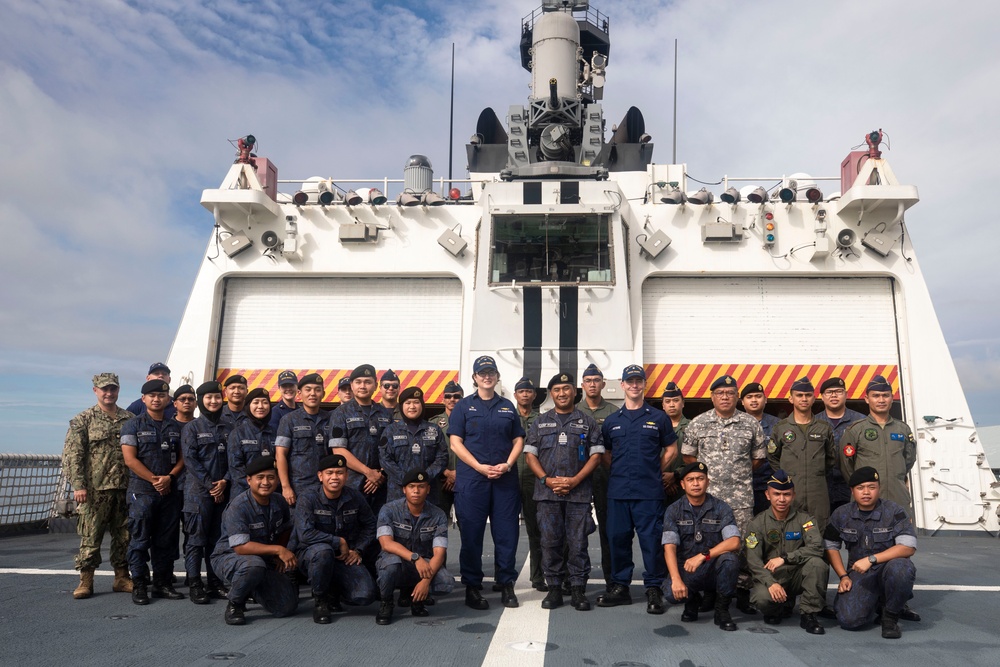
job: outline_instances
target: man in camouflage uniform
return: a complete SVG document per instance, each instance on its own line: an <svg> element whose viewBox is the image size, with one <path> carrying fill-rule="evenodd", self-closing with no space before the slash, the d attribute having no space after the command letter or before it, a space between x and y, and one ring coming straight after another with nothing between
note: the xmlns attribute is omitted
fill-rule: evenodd
<svg viewBox="0 0 1000 667"><path fill-rule="evenodd" d="M71 419L65 442L62 469L73 490L74 500L79 507L78 532L81 538L80 550L75 560L75 567L80 573L80 584L73 592L73 598L82 599L92 596L94 572L101 562L101 544L106 530L111 532L110 560L115 571L113 586L114 592L131 592L132 586L127 567L126 551L128 543L127 512L125 492L129 476L119 443L121 428L133 415L117 406L120 384L115 373L101 373L93 377L93 390L98 403Z"/></svg>
<svg viewBox="0 0 1000 667"><path fill-rule="evenodd" d="M753 503L753 471L764 463L766 455L766 440L760 423L750 415L736 410L737 382L732 376L724 375L715 380L710 387L713 409L695 417L688 425L681 451L685 463L692 463L700 460L716 473L713 479L713 495L723 500L732 508L737 525L743 535L752 517ZM745 565L745 554L741 555L742 564L737 593L737 606L744 614L755 614L757 610L749 603L750 574Z"/></svg>
<svg viewBox="0 0 1000 667"><path fill-rule="evenodd" d="M595 470L591 478L593 487L593 500L597 521L601 552L601 568L605 579L606 589L611 589L611 565L610 548L607 532L608 492L609 471L602 460ZM602 393L606 385L602 371L594 364L590 364L582 373L581 380L584 398L578 405L580 411L594 418L599 429L603 427L604 420L617 410L617 406L603 399Z"/></svg>

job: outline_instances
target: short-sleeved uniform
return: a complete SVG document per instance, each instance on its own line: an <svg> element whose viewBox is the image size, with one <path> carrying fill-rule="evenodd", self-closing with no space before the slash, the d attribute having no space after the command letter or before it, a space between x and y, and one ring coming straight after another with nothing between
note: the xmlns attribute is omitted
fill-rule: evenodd
<svg viewBox="0 0 1000 667"><path fill-rule="evenodd" d="M783 469L795 484L796 506L815 520L820 532L825 529L830 513L829 492L827 482L827 470L837 466L837 456L832 431L826 422L815 417L807 424L799 424L794 421L794 415L780 421L774 430L767 446L769 461L774 469Z"/></svg>
<svg viewBox="0 0 1000 667"><path fill-rule="evenodd" d="M171 574L179 537L179 527L183 500L182 494L171 485L171 492L162 496L151 484L131 472L127 492L130 538L127 556L131 577L136 581L148 582L150 553L152 549L152 565L154 584L166 584ZM136 457L153 475L161 476L169 474L182 456L181 443L181 426L174 420L155 421L147 412L131 419L121 429L121 445L136 448Z"/></svg>
<svg viewBox="0 0 1000 667"><path fill-rule="evenodd" d="M754 501L753 514L755 515L765 510L769 505L765 495L767 481L773 474L773 468L766 457L763 463L757 468L752 470ZM773 430L779 419L775 416L764 412L760 421L759 421L766 440L771 439Z"/></svg>
<svg viewBox="0 0 1000 667"><path fill-rule="evenodd" d="M864 574L855 573L850 567L857 561L879 553L895 545L902 545L916 549L917 543L915 530L906 509L891 500L880 499L870 512L862 512L855 501L841 507L831 515L829 524L824 533L824 548L828 550L840 550L845 543L848 551L847 571L852 581L852 590L836 596L835 607L839 623L844 629L857 629L874 622L879 605L891 613L898 614L912 595L916 571L911 558L896 558L883 563L876 563Z"/></svg>
<svg viewBox="0 0 1000 667"><path fill-rule="evenodd" d="M185 569L189 579L199 578L201 574L201 563L204 558L210 587L218 584L218 578L212 568L210 558L205 560L221 535L221 518L231 496L232 482L229 472L227 446L230 427L219 419L214 422L204 415L183 426L181 440L186 473L183 495L183 527L186 538L184 547ZM209 491L219 480L226 480L227 484L221 502L216 502Z"/></svg>
<svg viewBox="0 0 1000 667"><path fill-rule="evenodd" d="M535 478L533 497L536 504L542 551L542 567L546 583L550 586L561 586L565 570L571 586L585 586L591 567L588 551L588 536L596 529L591 512L592 484L590 476L564 496L556 494L539 479ZM593 456L604 454L603 436L595 420L577 409L567 414L559 414L553 409L540 416L529 429L524 448L525 453L536 456L547 477L575 477Z"/></svg>
<svg viewBox="0 0 1000 667"><path fill-rule="evenodd" d="M831 510L832 511L851 500L851 492L843 476L839 465L835 465L827 471L827 479ZM839 443L849 425L864 418L864 414L846 408L844 413L839 419L833 419L824 411L817 414L816 418L829 423L833 434L836 452L841 452Z"/></svg>
<svg viewBox="0 0 1000 667"><path fill-rule="evenodd" d="M250 490L234 495L223 515L222 534L212 554L213 568L229 586L228 600L236 604L244 604L251 595L269 612L277 616L287 616L294 612L298 601L298 591L287 575L277 570L277 558L252 555L239 555L234 548L252 542L267 545L278 544L291 527L289 505L277 491L268 496L268 503L262 506L254 498Z"/></svg>
<svg viewBox="0 0 1000 667"><path fill-rule="evenodd" d="M431 493L435 495L438 499L438 506L445 512L446 516L450 517L452 508L454 503L454 492L443 488L444 479L443 474L431 482ZM446 469L453 471L456 469L456 457L450 447L450 441L448 429L448 417L447 413L442 413L430 419L430 423L438 426L441 430L447 452L448 461Z"/></svg>
<svg viewBox="0 0 1000 667"><path fill-rule="evenodd" d="M336 590L343 602L353 605L366 605L375 600L375 582L364 564L348 565L338 559L341 541L345 540L350 550L357 550L364 557L373 559L378 550L375 540L376 520L364 496L354 488L343 488L338 498L328 498L322 487L308 490L298 497L293 530L288 547L296 553L300 570L311 584L313 596L321 596Z"/></svg>
<svg viewBox="0 0 1000 667"><path fill-rule="evenodd" d="M405 498L387 503L378 514L376 537L390 536L397 542L430 562L434 548L448 548L448 521L443 512L432 504L426 502L419 515L412 515ZM420 580L420 576L413 562L404 560L397 555L382 551L376 563L378 584L382 600L391 600L395 589L412 589ZM454 578L443 565L431 580L430 593L436 595L445 595L454 589Z"/></svg>
<svg viewBox="0 0 1000 667"><path fill-rule="evenodd" d="M378 447L385 429L393 420L393 412L376 403L369 406L361 406L355 398L331 413L328 423L328 447L346 449L363 464L370 468L377 470L381 469ZM374 494L364 494L374 514L386 502L386 485L382 484ZM363 493L366 480L365 476L353 470L349 472L348 483Z"/></svg>
<svg viewBox="0 0 1000 667"><path fill-rule="evenodd" d="M321 488L317 473L319 461L322 457L330 453L327 442L329 413L321 410L315 415L309 414L305 408L298 408L285 416L279 424L274 444L276 448L286 449L289 472L289 479L296 496L303 494L308 490Z"/></svg>
<svg viewBox="0 0 1000 667"><path fill-rule="evenodd" d="M517 466L497 479L488 479L459 459L456 468L455 506L462 540L460 555L461 578L464 585L481 589L483 576L482 563L483 541L487 519L489 519L494 544L497 582L502 585L513 583L517 576L515 562L518 539L521 498ZM517 410L511 401L498 395L486 401L476 392L460 400L456 405L449 420L449 434L463 439L464 446L477 461L486 465L498 465L506 462L513 449L514 440L525 436Z"/></svg>
<svg viewBox="0 0 1000 667"><path fill-rule="evenodd" d="M261 425L250 419L242 419L231 431L228 442L228 454L230 475L234 486L232 495L248 490L245 470L247 465L259 456L274 456L276 435L268 423Z"/></svg>
<svg viewBox="0 0 1000 667"><path fill-rule="evenodd" d="M78 506L78 532L81 539L80 548L75 560L76 569L96 569L101 563L101 545L105 531L111 533L110 560L115 569L127 568L126 552L128 544L126 493L128 470L124 463L120 440L121 428L134 415L116 406L114 415L108 415L95 405L80 413L71 420L65 441L63 457L63 470L73 490L86 490L88 500Z"/></svg>
<svg viewBox="0 0 1000 667"><path fill-rule="evenodd" d="M611 583L611 573L610 548L607 534L608 490L608 469L602 462L595 470L591 478L592 482L594 509L596 515L601 551L601 566L606 585ZM598 408L591 409L584 398L577 406L580 411L594 418L599 429L603 429L603 424L606 418L618 410L617 406L601 398Z"/></svg>
<svg viewBox="0 0 1000 667"><path fill-rule="evenodd" d="M611 454L608 491L608 534L611 551L612 582L628 588L634 567L632 556L632 536L634 531L638 538L644 564L644 587L661 587L666 574L661 545L664 492L662 484L662 457L664 449L675 444L677 440L670 419L661 410L645 405L637 410L621 408L605 419L602 429L605 449Z"/></svg>
<svg viewBox="0 0 1000 667"><path fill-rule="evenodd" d="M529 551L529 575L533 586L541 584L545 580L542 567L542 549L537 509L534 499L535 478L526 463L526 455L523 449L517 460L517 465L521 496L521 514L524 520L525 532L528 539ZM522 428L527 436L531 426L538 418L539 414L537 410L532 409L526 416L518 410Z"/></svg>
<svg viewBox="0 0 1000 667"><path fill-rule="evenodd" d="M891 417L885 425L881 425L869 416L848 426L839 444L839 458L841 470L845 479L849 479L856 469L867 466L873 467L878 471L881 482L881 498L892 501L906 509L912 519L912 510L910 492L906 485L906 478L916 459L916 447L912 431L906 423Z"/></svg>
<svg viewBox="0 0 1000 667"><path fill-rule="evenodd" d="M403 418L393 422L383 432L379 450L380 463L387 476L387 502L403 498L401 483L406 473L414 468L426 471L430 479L437 480L447 465L448 457L448 449L445 443L445 435L439 426L423 420L412 422ZM431 484L431 492L427 500L439 506L439 485Z"/></svg>
<svg viewBox="0 0 1000 667"><path fill-rule="evenodd" d="M714 547L726 540L740 535L732 510L724 501L706 493L703 503L694 507L686 495L665 509L663 520L661 541L663 545L670 544L676 545L677 565L684 583L692 595L702 592L717 592L721 595L730 597L735 594L739 563L735 553L729 552L715 557L704 563L692 574L684 570L684 561ZM663 591L668 600L675 604L679 602L672 593L672 581L668 575L663 584Z"/></svg>
<svg viewBox="0 0 1000 667"><path fill-rule="evenodd" d="M753 578L751 601L767 616L777 616L780 612L780 606L772 601L768 588L776 582L784 588L790 599L797 595L802 595L799 602L801 613L818 613L826 604L826 591L829 575L829 566L823 558L823 541L821 529L813 517L802 511L791 510L785 520L778 520L770 508L754 517L749 524L745 540L747 559ZM777 568L773 573L764 567L768 561L779 556L785 558L785 563Z"/></svg>

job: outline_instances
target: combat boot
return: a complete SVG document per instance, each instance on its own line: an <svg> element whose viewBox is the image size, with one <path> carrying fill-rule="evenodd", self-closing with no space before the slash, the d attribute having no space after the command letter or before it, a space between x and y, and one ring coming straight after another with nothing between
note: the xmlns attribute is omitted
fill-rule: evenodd
<svg viewBox="0 0 1000 667"><path fill-rule="evenodd" d="M632 602L628 586L616 583L613 583L609 591L604 594L598 596L597 602L597 606L602 607L612 607L622 605L630 605Z"/></svg>
<svg viewBox="0 0 1000 667"><path fill-rule="evenodd" d="M887 611L883 610L881 622L881 637L888 639L896 639L901 638L901 630L898 624L899 614L894 614Z"/></svg>
<svg viewBox="0 0 1000 667"><path fill-rule="evenodd" d="M698 620L699 613L702 609L702 603L703 599L700 593L692 593L689 589L688 597L684 604L684 609L681 616L681 622L694 622ZM713 609L715 601L713 595Z"/></svg>
<svg viewBox="0 0 1000 667"><path fill-rule="evenodd" d="M665 613L665 609L663 605L663 598L661 589L658 587L646 587L647 606L646 611L648 614L659 615Z"/></svg>
<svg viewBox="0 0 1000 667"><path fill-rule="evenodd" d="M246 625L245 612L245 603L236 603L229 601L224 615L225 623L228 625Z"/></svg>
<svg viewBox="0 0 1000 667"><path fill-rule="evenodd" d="M383 600L377 613L375 620L378 625L387 625L391 624L394 607L394 604L390 595L387 600Z"/></svg>
<svg viewBox="0 0 1000 667"><path fill-rule="evenodd" d="M80 569L80 582L72 594L75 599L85 599L91 597L93 593L94 577L94 568Z"/></svg>
<svg viewBox="0 0 1000 667"><path fill-rule="evenodd" d="M210 603L210 601L202 579L199 577L190 580L189 595L192 603L201 605Z"/></svg>
<svg viewBox="0 0 1000 667"><path fill-rule="evenodd" d="M571 586L571 604L577 611L587 611L592 609L591 604L585 593L585 586Z"/></svg>
<svg viewBox="0 0 1000 667"><path fill-rule="evenodd" d="M417 601L411 600L411 615L415 617L424 617L429 616L430 612L426 609L425 602L426 604L426 599L423 601Z"/></svg>
<svg viewBox="0 0 1000 667"><path fill-rule="evenodd" d="M737 589L737 597L736 605L739 611L746 615L756 615L759 610L755 607L750 600L749 590L743 589Z"/></svg>
<svg viewBox="0 0 1000 667"><path fill-rule="evenodd" d="M509 608L516 608L519 606L519 602L514 590L514 585L512 582L504 585L501 595L501 602L504 607Z"/></svg>
<svg viewBox="0 0 1000 667"><path fill-rule="evenodd" d="M168 576L168 578L164 581L158 582L154 580L151 593L152 597L174 600L178 600L186 598L183 594L175 590Z"/></svg>
<svg viewBox="0 0 1000 667"><path fill-rule="evenodd" d="M820 635L825 634L825 629L819 623L816 617L816 614L806 612L801 614L800 627L804 629L811 634Z"/></svg>
<svg viewBox="0 0 1000 667"><path fill-rule="evenodd" d="M313 619L316 624L330 624L332 621L331 614L327 600L325 595L313 595L314 605Z"/></svg>
<svg viewBox="0 0 1000 667"><path fill-rule="evenodd" d="M736 631L738 628L731 616L730 612L731 596L718 595L716 601L715 607L714 622L721 630L728 631Z"/></svg>
<svg viewBox="0 0 1000 667"><path fill-rule="evenodd" d="M132 592L132 582L127 568L115 568L115 571L112 590L115 592L124 592L128 593Z"/></svg>
<svg viewBox="0 0 1000 667"><path fill-rule="evenodd" d="M555 586L550 586L547 594L540 605L544 609L554 609L563 606L563 597L561 587Z"/></svg>
<svg viewBox="0 0 1000 667"><path fill-rule="evenodd" d="M137 605L148 605L150 601L147 588L147 582L144 580L133 580L133 589L131 594L133 603Z"/></svg>

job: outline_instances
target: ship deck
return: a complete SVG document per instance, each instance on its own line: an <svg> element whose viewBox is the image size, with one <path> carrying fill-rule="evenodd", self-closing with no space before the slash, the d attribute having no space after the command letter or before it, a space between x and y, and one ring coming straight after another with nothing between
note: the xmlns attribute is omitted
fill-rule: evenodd
<svg viewBox="0 0 1000 667"><path fill-rule="evenodd" d="M760 616L744 617L734 610L739 632L720 632L705 613L697 623L681 624L679 607L670 607L664 616L646 615L640 584L634 581L632 606L579 612L567 606L549 612L539 607L543 594L531 590L524 575L518 580L519 609L506 610L499 606L498 594L486 593L492 604L487 612L465 608L461 586L436 604L427 618L417 619L397 607L393 625L382 627L374 623L375 606L350 609L327 626L313 624L307 587L301 589L300 608L292 618L274 619L250 604L246 627L227 627L223 622L224 602L199 607L187 601L155 600L147 607L133 606L128 595L110 593L111 577L106 563L98 573L95 597L77 602L69 596L77 581L72 562L78 543L76 535L51 533L0 538L0 664L209 665L224 661L242 665L311 664L334 665L571 665L679 665L687 667L736 664L785 665L904 664L910 667L945 664L996 665L1000 646L996 620L1000 615L1000 541L989 537L922 537L916 554L917 590L910 605L924 617L921 623L903 622L902 640L883 640L877 627L851 633L838 629L833 621L823 620L828 634L812 637L798 627L797 615L776 627L764 625ZM448 568L457 575L458 530L453 529ZM492 548L487 534L485 572L492 572ZM524 565L526 540L522 535L517 563ZM593 583L587 589L592 601L603 586ZM591 582L601 581L600 567L594 566ZM599 564L595 538L590 558Z"/></svg>

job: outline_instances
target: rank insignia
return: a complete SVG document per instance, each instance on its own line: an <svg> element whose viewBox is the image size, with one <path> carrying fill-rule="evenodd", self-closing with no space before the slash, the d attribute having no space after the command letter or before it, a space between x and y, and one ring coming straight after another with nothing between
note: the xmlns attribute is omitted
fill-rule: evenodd
<svg viewBox="0 0 1000 667"><path fill-rule="evenodd" d="M856 452L855 447L849 444L844 447L844 455L849 458L855 457Z"/></svg>
<svg viewBox="0 0 1000 667"><path fill-rule="evenodd" d="M783 439L787 442L791 442L795 440L795 433L789 429L782 434Z"/></svg>
<svg viewBox="0 0 1000 667"><path fill-rule="evenodd" d="M751 532L746 538L745 541L747 548L752 549L756 548L759 542L757 537L755 533Z"/></svg>
<svg viewBox="0 0 1000 667"><path fill-rule="evenodd" d="M772 454L776 453L777 449L777 445L773 441L769 441L767 447L767 452L771 454Z"/></svg>
<svg viewBox="0 0 1000 667"><path fill-rule="evenodd" d="M873 441L878 438L878 432L873 428L869 428L864 431L864 435L866 440Z"/></svg>
<svg viewBox="0 0 1000 667"><path fill-rule="evenodd" d="M770 529L767 533L766 537L768 542L772 544L776 544L780 542L781 534L779 530L775 529Z"/></svg>
<svg viewBox="0 0 1000 667"><path fill-rule="evenodd" d="M803 532L807 532L815 527L814 521L810 520L805 523L802 526Z"/></svg>
<svg viewBox="0 0 1000 667"><path fill-rule="evenodd" d="M911 433L907 435L907 442L912 443L914 442L914 437L912 433Z"/></svg>

